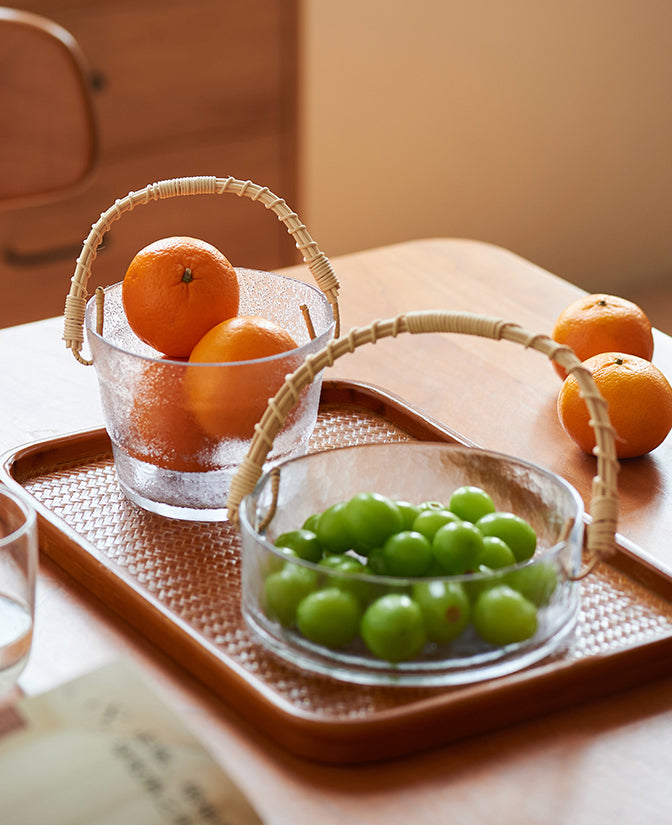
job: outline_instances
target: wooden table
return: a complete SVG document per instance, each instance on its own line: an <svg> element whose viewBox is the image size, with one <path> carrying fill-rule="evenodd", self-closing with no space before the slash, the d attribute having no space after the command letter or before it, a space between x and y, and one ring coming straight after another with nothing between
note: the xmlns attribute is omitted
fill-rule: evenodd
<svg viewBox="0 0 672 825"><path fill-rule="evenodd" d="M668 678L540 719L403 759L348 768L318 765L293 757L265 739L44 557L39 584L34 650L20 683L25 693L38 693L121 655L136 661L152 687L182 715L271 825L309 821L322 825L372 823L545 823L549 825L647 822L672 822L672 798L668 789L672 734L672 679ZM560 381L544 356L512 344L462 336L423 335L383 341L338 360L328 376L362 380L385 387L482 446L532 460L568 478L589 502L594 460L579 453L560 428L554 408ZM413 242L341 257L333 262L341 284L343 330L412 309L444 308L492 315L513 321L534 332L549 333L559 311L581 291L501 248L471 241L438 239ZM9 450L20 444L102 424L94 370L77 364L60 340L60 318L0 331L3 390L0 400L0 449ZM647 458L624 462L620 473L621 533L664 566L672 567L672 437ZM655 363L672 377L672 340L656 332ZM311 279L303 267L289 270L295 276Z"/></svg>

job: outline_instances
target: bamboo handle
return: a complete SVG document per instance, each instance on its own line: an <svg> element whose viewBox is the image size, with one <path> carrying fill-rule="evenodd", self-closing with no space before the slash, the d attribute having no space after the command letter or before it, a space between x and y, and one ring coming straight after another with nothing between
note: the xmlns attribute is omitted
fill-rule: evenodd
<svg viewBox="0 0 672 825"><path fill-rule="evenodd" d="M77 260L65 306L63 339L77 360L86 365L91 365L92 361L84 358L81 354L84 338L84 324L85 310L88 297L87 286L93 264L104 235L116 220L139 205L143 205L152 201L181 196L230 193L259 202L275 213L279 220L283 222L292 236L316 282L331 304L336 324L336 335L340 335L340 317L338 301L339 284L330 262L312 238L305 226L282 198L275 195L266 187L231 177L198 176L164 180L149 185L142 190L130 192L125 198L118 199L93 225Z"/></svg>
<svg viewBox="0 0 672 825"><path fill-rule="evenodd" d="M380 338L393 337L406 332L413 334L432 332L469 334L498 340L505 339L539 351L558 363L567 371L575 375L591 416L591 423L596 435L597 471L592 483L591 520L587 530L587 547L590 561L580 576L587 575L599 561L614 553L617 518L617 477L619 466L616 456L614 430L609 420L606 403L598 390L590 373L570 348L558 344L547 335L533 334L514 324L495 318L473 314L437 310L404 313L390 319L377 321L367 327L353 329L345 335L334 340L308 358L289 376L269 403L255 431L248 453L233 478L227 503L230 519L237 524L240 504L245 495L252 492L262 473L262 468L277 432L281 429L288 414L298 400L299 394L322 369L333 364L336 359Z"/></svg>

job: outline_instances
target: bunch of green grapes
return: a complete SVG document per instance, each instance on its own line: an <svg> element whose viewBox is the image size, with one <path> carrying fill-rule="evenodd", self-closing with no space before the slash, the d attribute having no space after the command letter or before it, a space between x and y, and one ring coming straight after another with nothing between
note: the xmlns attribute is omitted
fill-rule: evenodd
<svg viewBox="0 0 672 825"><path fill-rule="evenodd" d="M525 641L537 632L539 606L547 603L557 584L556 570L548 562L508 569L533 557L538 539L530 523L514 513L497 511L490 495L478 486L463 486L454 491L447 504L430 500L417 505L364 491L309 517L300 528L281 534L274 542L287 559L277 562L264 580L264 603L268 617L296 630L308 640L331 649L344 648L360 637L373 656L394 663L417 658L427 644L450 644L471 625L483 641L497 647ZM311 567L291 562L296 557L314 563ZM390 577L405 580L397 587L389 583ZM469 576L476 573L492 573L488 576ZM460 580L445 579L458 574ZM350 573L367 575L353 578ZM386 583L376 581L384 575Z"/></svg>

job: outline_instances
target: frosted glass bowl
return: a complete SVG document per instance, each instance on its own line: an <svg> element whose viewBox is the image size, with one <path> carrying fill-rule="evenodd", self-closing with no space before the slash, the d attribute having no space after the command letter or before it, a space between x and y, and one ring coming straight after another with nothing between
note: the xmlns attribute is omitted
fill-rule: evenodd
<svg viewBox="0 0 672 825"><path fill-rule="evenodd" d="M277 356L230 364L200 365L167 359L137 338L128 325L122 305L121 283L106 288L103 335L97 334L95 297L87 303L85 326L98 381L106 427L111 439L116 472L121 489L130 500L153 513L185 520L218 521L227 519L226 501L231 479L248 450L252 436L201 434L183 389L194 371L201 371L224 386L233 381L236 387L263 387L263 412L267 398L272 397L286 376L333 337L335 326L332 307L319 288L276 273L236 268L240 289L239 315L262 315L286 329L300 346ZM268 457L269 464L304 453L315 425L321 388L321 373L301 394L300 401L278 436ZM140 414L136 405L148 383L153 394ZM307 307L316 337L311 339L301 306Z"/></svg>
<svg viewBox="0 0 672 825"><path fill-rule="evenodd" d="M337 448L281 462L276 469L280 475L275 506L272 473L266 472L251 493L240 503L239 522L242 544L242 613L254 636L271 651L300 668L354 683L408 685L458 685L501 676L533 664L558 650L572 634L579 610L579 585L575 577L581 566L584 506L576 490L560 477L533 464L492 452L440 443L409 442ZM500 570L455 576L435 576L422 581L457 582L466 588L472 602L483 589L512 581L512 577L530 577L528 581L548 581L549 570L554 586L526 593L537 608L537 633L521 642L499 646L484 642L470 622L456 640L446 644L429 643L411 660L392 663L372 656L359 635L344 647L336 649L311 642L300 633L295 622L278 619L268 605L266 585L268 577L287 565L311 571L319 586L336 584L363 592L362 611L369 602L388 592L411 594L418 580L329 571L319 564L287 556L273 544L280 534L300 527L308 517L360 492L371 491L417 504L426 500L447 503L453 490L464 485L480 486L491 495L498 510L512 512L528 521L537 533L537 548L531 559ZM275 513L265 526L270 511Z"/></svg>

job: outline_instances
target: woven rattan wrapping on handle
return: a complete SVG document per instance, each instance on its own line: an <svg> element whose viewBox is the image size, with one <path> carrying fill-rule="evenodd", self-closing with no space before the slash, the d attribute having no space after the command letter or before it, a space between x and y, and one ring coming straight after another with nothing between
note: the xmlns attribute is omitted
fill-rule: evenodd
<svg viewBox="0 0 672 825"><path fill-rule="evenodd" d="M262 468L275 437L293 406L297 403L299 394L323 368L332 365L337 358L365 344L406 332L413 334L436 332L470 334L497 340L505 339L542 352L576 377L583 397L588 407L596 437L597 472L593 480L591 503L591 520L587 530L587 547L590 561L583 575L591 570L594 565L614 552L617 517L617 478L619 466L616 456L614 432L608 416L606 403L596 386L590 373L570 348L558 344L546 335L535 335L514 324L495 318L475 314L444 311L406 312L390 319L377 321L367 327L353 329L345 335L330 342L322 349L308 358L290 375L269 403L255 431L248 453L233 478L227 504L230 518L237 523L240 503L247 494L251 493L262 474Z"/></svg>
<svg viewBox="0 0 672 825"><path fill-rule="evenodd" d="M318 286L326 296L332 307L336 324L336 335L340 335L340 321L338 299L339 284L330 262L314 241L305 226L282 198L275 195L267 187L230 177L198 176L164 180L149 185L141 190L130 192L125 198L119 199L106 211L92 227L77 261L69 292L66 298L63 339L77 360L86 365L93 363L81 356L84 337L84 320L86 304L88 297L87 286L93 262L104 235L113 223L125 213L140 205L158 200L180 196L230 193L259 202L272 211L284 223L300 251Z"/></svg>

